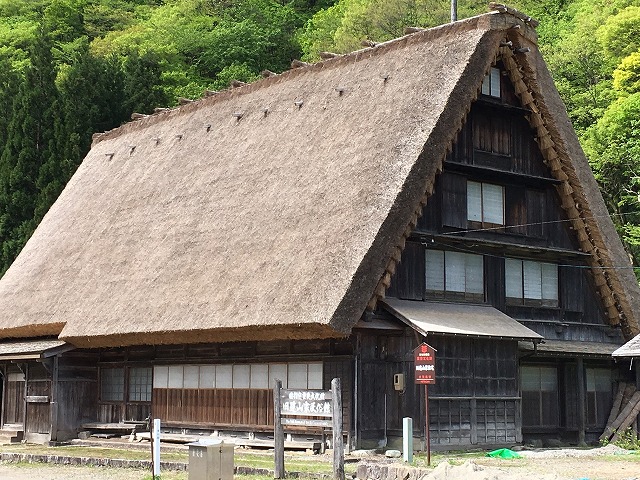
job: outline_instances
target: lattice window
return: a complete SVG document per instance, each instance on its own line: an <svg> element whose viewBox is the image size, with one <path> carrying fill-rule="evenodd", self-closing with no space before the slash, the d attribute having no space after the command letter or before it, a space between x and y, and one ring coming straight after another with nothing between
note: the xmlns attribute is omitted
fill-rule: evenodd
<svg viewBox="0 0 640 480"><path fill-rule="evenodd" d="M124 368L102 368L100 372L100 397L102 401L124 401L124 383L125 378L124 373Z"/></svg>
<svg viewBox="0 0 640 480"><path fill-rule="evenodd" d="M136 367L129 369L129 389L128 393L129 401L147 402L151 402L152 384L152 368L148 367Z"/></svg>

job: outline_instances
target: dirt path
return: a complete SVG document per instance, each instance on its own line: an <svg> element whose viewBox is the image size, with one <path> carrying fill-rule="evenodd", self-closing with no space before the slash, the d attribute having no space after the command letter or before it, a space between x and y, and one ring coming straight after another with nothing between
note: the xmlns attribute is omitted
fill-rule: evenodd
<svg viewBox="0 0 640 480"><path fill-rule="evenodd" d="M133 469L121 469L98 467L89 467L35 464L0 464L0 479L5 480L124 480L140 480L151 479L150 472ZM185 472L180 473L172 472L167 474L162 475L163 480L186 480L187 476Z"/></svg>

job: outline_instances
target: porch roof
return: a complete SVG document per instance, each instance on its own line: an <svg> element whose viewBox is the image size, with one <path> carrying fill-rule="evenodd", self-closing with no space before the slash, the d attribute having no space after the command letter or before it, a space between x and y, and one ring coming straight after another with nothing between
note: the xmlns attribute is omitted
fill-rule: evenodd
<svg viewBox="0 0 640 480"><path fill-rule="evenodd" d="M55 355L76 348L71 345L63 341L56 339L32 339L34 340L10 341L0 342L0 360L23 360L47 358Z"/></svg>
<svg viewBox="0 0 640 480"><path fill-rule="evenodd" d="M432 334L440 334L525 340L539 341L544 338L507 315L488 305L443 303L403 300L392 298L387 298L382 301L384 307L393 315L410 326L423 335Z"/></svg>
<svg viewBox="0 0 640 480"><path fill-rule="evenodd" d="M547 354L555 356L569 355L573 357L578 356L588 356L611 357L612 353L619 347L619 345L611 343L580 341L550 340L544 340L536 346L536 351L542 354ZM533 347L524 341L519 347L523 350L533 350Z"/></svg>

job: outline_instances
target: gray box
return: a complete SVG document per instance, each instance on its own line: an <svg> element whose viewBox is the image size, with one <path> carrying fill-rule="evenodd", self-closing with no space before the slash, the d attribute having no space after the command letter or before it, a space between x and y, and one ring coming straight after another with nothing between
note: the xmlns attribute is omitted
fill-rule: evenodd
<svg viewBox="0 0 640 480"><path fill-rule="evenodd" d="M188 480L233 480L234 468L234 444L224 444L221 440L203 439L197 442L189 443L189 457Z"/></svg>

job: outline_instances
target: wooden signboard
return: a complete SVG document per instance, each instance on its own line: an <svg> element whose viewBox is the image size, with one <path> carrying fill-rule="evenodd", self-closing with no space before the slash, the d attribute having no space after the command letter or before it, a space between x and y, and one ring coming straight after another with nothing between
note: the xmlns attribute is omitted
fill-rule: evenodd
<svg viewBox="0 0 640 480"><path fill-rule="evenodd" d="M435 361L435 356L436 350L429 345L423 342L413 351L414 355L414 372L415 384L420 385L424 385L425 395L425 443L427 451L427 464L430 465L430 446L429 415L428 385L435 384L436 380Z"/></svg>
<svg viewBox="0 0 640 480"><path fill-rule="evenodd" d="M427 344L423 343L413 350L414 352L415 384L419 384L428 385L436 383L435 366L435 349Z"/></svg>
<svg viewBox="0 0 640 480"><path fill-rule="evenodd" d="M331 391L291 389L283 389L281 380L275 380L274 393L274 478L285 478L284 459L284 434L283 425L294 425L332 428L333 436L333 460L334 480L344 480L344 448L343 443L341 387L339 378L334 378L331 383Z"/></svg>

